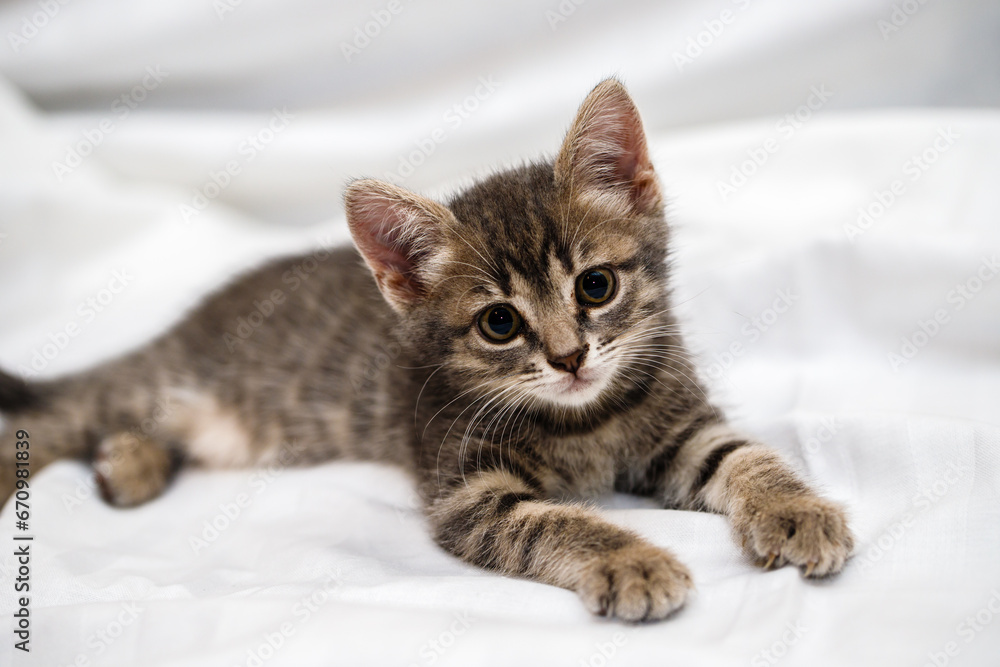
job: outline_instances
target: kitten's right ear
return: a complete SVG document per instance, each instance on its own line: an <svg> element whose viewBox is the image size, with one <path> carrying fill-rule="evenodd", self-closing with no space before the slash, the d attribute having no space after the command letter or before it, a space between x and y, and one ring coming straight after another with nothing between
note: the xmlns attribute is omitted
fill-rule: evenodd
<svg viewBox="0 0 1000 667"><path fill-rule="evenodd" d="M346 191L345 202L348 222L354 241L372 272L380 290L390 305L399 312L403 313L426 296L429 282L443 259L443 226L455 222L452 213L443 206L394 185L373 179L363 179L352 182Z"/></svg>

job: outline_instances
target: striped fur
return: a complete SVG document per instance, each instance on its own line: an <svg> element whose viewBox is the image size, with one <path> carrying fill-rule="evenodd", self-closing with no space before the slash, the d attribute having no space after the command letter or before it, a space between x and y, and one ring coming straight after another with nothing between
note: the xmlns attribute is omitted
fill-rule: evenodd
<svg viewBox="0 0 1000 667"><path fill-rule="evenodd" d="M303 464L331 458L375 459L400 464L414 472L435 539L452 554L484 568L576 590L589 610L628 620L659 620L681 605L692 588L691 574L670 553L607 521L571 499L617 490L656 497L666 506L724 512L752 556L766 563L788 561L817 576L840 570L853 544L842 510L816 495L768 448L734 432L706 398L670 308L668 234L659 190L635 107L619 82L603 81L586 99L555 160L502 171L482 180L442 205L389 184L365 179L351 183L344 202L357 249L326 250L278 261L247 275L212 297L174 329L141 350L81 375L30 385L0 373L0 409L6 413L8 428L31 431L33 466L61 457L93 458L103 495L117 506L135 505L161 494L180 462L216 468L264 463ZM519 313L521 328L501 343L480 332L481 316L500 304ZM613 278L598 305L581 299L579 282L599 268ZM0 494L13 487L12 439L7 431L0 468Z"/></svg>

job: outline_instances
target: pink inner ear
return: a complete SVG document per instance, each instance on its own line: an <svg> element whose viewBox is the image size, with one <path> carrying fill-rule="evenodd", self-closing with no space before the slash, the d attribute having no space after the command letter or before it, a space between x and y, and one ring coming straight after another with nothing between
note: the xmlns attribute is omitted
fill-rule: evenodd
<svg viewBox="0 0 1000 667"><path fill-rule="evenodd" d="M643 166L648 166L648 158L646 158L644 145L637 145L627 134L624 141L619 144L621 152L615 157L613 174L614 178L613 185L629 185L633 184L637 175Z"/></svg>
<svg viewBox="0 0 1000 667"><path fill-rule="evenodd" d="M379 270L402 274L410 274L413 270L413 266L406 254L385 246L375 245L366 254L371 262L378 265Z"/></svg>
<svg viewBox="0 0 1000 667"><path fill-rule="evenodd" d="M384 269L403 274L413 273L416 251L412 244L401 231L407 216L398 214L395 210L399 207L390 204L385 210L382 219L371 226L369 239L371 243L366 248L369 259L381 265Z"/></svg>
<svg viewBox="0 0 1000 667"><path fill-rule="evenodd" d="M649 210L659 203L659 190L652 164L650 160L640 118L626 91L616 82L605 82L598 86L584 103L566 145L572 152L571 162L574 182L621 193L639 210Z"/></svg>
<svg viewBox="0 0 1000 667"><path fill-rule="evenodd" d="M435 224L433 216L418 203L416 196L394 186L374 181L360 181L350 187L346 199L348 222L356 244L372 271L384 295L397 308L414 303L426 293L418 270L427 253L426 246Z"/></svg>
<svg viewBox="0 0 1000 667"><path fill-rule="evenodd" d="M659 189L653 167L648 155L647 147L639 129L639 140L638 144L633 143L618 159L618 165L619 183L628 189L633 204L640 210L646 210L656 206L659 198Z"/></svg>
<svg viewBox="0 0 1000 667"><path fill-rule="evenodd" d="M609 185L623 185L632 183L638 172L651 167L646 149L644 136L639 120L630 106L614 102L606 108L598 110L590 125L585 128L581 146L584 152L591 151L591 156L582 156L585 162L590 161L598 175Z"/></svg>

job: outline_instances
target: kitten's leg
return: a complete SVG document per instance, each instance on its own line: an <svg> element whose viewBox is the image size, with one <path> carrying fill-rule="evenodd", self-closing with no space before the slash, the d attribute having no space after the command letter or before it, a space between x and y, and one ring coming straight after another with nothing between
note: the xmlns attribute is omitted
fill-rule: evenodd
<svg viewBox="0 0 1000 667"><path fill-rule="evenodd" d="M180 465L180 455L152 439L125 432L121 432L101 440L96 450L93 462L96 480L102 496L110 504L121 507L135 506L160 495L175 475Z"/></svg>
<svg viewBox="0 0 1000 667"><path fill-rule="evenodd" d="M428 512L436 539L443 547L468 562L509 575L524 577L576 591L591 612L631 621L661 619L682 605L693 586L689 571L668 552L648 543L633 533L609 523L582 507L545 501L541 490L518 475L504 470L495 469L470 474L466 480L443 492L429 503Z"/></svg>
<svg viewBox="0 0 1000 667"><path fill-rule="evenodd" d="M676 442L664 483L667 498L684 506L719 512L728 516L741 543L765 566L787 562L804 568L806 576L823 576L841 571L853 547L853 540L844 511L840 506L819 496L769 447L740 435L724 423L702 417L681 431Z"/></svg>

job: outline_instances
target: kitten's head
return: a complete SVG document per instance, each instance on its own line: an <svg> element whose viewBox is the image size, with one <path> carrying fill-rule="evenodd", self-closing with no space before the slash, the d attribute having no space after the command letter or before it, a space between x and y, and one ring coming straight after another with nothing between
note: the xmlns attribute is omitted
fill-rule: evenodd
<svg viewBox="0 0 1000 667"><path fill-rule="evenodd" d="M346 194L348 221L356 243L388 303L402 316L406 339L430 363L443 364L441 370L458 388L506 402L531 398L533 404L584 410L615 398L648 380L654 359L649 342L664 331L663 314L667 306L666 235L660 189L650 161L639 115L624 87L617 80L605 80L584 101L555 161L502 171L465 190L445 206L375 179L352 182Z"/></svg>

